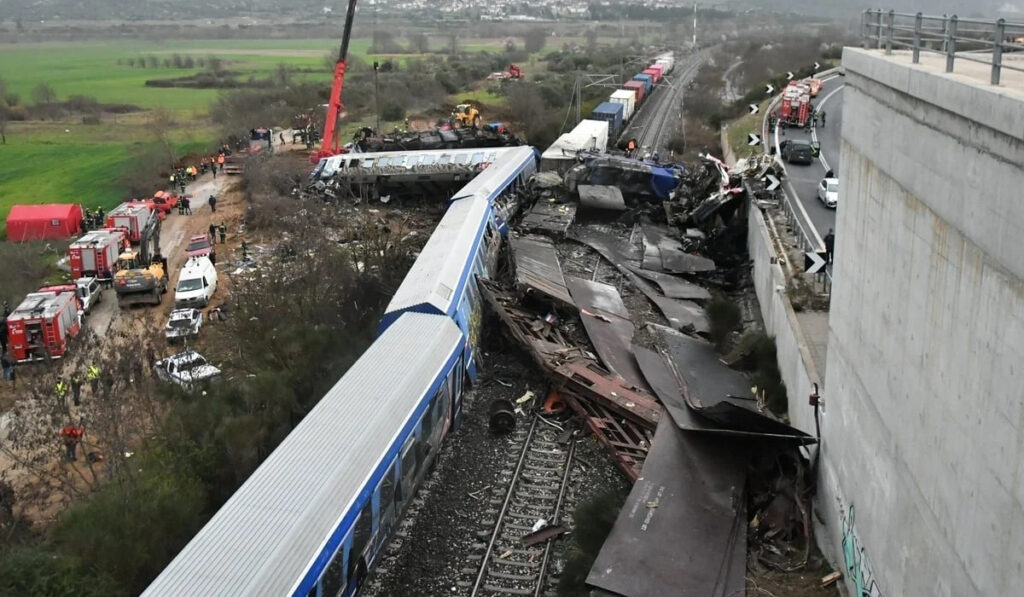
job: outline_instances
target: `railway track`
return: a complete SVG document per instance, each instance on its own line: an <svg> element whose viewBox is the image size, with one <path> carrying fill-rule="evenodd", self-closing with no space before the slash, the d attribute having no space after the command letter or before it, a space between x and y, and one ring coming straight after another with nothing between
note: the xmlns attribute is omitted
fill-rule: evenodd
<svg viewBox="0 0 1024 597"><path fill-rule="evenodd" d="M536 414L529 427L520 426L514 433L523 446L517 458L510 458L500 477L508 484L491 490L485 523L487 529L478 533L480 541L474 545L478 552L468 557L477 567L468 567L462 572L475 574L474 580L459 584L469 587L472 597L505 597L510 595L539 596L546 593L548 563L550 559L551 541L546 541L530 546L525 546L521 538L532 533L538 520L545 520L549 526L556 524L562 515L575 447L575 438L571 435L568 442L560 441L566 433L542 420Z"/></svg>
<svg viewBox="0 0 1024 597"><path fill-rule="evenodd" d="M681 98L686 87L702 66L707 56L706 52L699 52L686 65L677 67L678 73L665 79L665 83L655 89L649 101L644 105L640 117L635 117L633 123L625 129L620 137L620 142L634 137L643 152L660 152L667 140L666 135L675 130L678 119L672 111L681 106Z"/></svg>

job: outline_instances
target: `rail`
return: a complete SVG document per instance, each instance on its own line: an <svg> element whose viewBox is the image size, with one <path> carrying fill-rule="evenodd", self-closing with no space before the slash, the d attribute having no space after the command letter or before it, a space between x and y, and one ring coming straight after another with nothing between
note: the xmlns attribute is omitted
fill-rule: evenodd
<svg viewBox="0 0 1024 597"><path fill-rule="evenodd" d="M876 47L891 55L893 48L911 49L913 63L919 63L921 51L946 56L945 72L953 72L956 60L962 60L991 65L991 85L999 85L1003 68L1024 73L1024 67L1006 63L1003 59L1004 52L1024 51L1024 22L1009 22L1001 18L997 20L961 19L956 15L926 16L921 13L899 13L893 10L868 9L862 14L862 34L865 48Z"/></svg>

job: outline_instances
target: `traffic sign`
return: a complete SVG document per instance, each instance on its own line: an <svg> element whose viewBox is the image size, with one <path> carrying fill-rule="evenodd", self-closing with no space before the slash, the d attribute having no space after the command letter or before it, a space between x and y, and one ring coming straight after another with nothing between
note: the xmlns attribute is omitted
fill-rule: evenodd
<svg viewBox="0 0 1024 597"><path fill-rule="evenodd" d="M766 84L766 92L769 96L770 95L774 92L775 88L770 84Z"/></svg>
<svg viewBox="0 0 1024 597"><path fill-rule="evenodd" d="M763 182L764 182L768 185L765 191L773 191L779 187L780 183L779 179L771 174L767 174Z"/></svg>
<svg viewBox="0 0 1024 597"><path fill-rule="evenodd" d="M794 74L793 73L788 71L787 74L787 80L791 80L794 78Z"/></svg>
<svg viewBox="0 0 1024 597"><path fill-rule="evenodd" d="M749 107L750 114L756 114L759 112L759 108L760 107L755 104L750 104Z"/></svg>
<svg viewBox="0 0 1024 597"><path fill-rule="evenodd" d="M814 63L814 70L816 71L820 69L820 65L817 61L815 62Z"/></svg>
<svg viewBox="0 0 1024 597"><path fill-rule="evenodd" d="M823 252L805 252L805 273L813 274L814 273L818 273L823 270L826 264L826 254Z"/></svg>
<svg viewBox="0 0 1024 597"><path fill-rule="evenodd" d="M748 146L756 146L761 144L761 138L757 135L749 132L748 137Z"/></svg>

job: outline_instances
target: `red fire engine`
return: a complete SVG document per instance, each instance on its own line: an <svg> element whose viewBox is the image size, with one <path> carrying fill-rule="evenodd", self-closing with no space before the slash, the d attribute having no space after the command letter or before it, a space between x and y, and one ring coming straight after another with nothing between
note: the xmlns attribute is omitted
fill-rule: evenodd
<svg viewBox="0 0 1024 597"><path fill-rule="evenodd" d="M74 292L40 292L28 294L22 302L7 318L8 333L11 355L18 362L22 362L62 357L67 351L69 338L77 334L80 328L77 299Z"/></svg>
<svg viewBox="0 0 1024 597"><path fill-rule="evenodd" d="M810 88L806 82L794 82L789 83L783 92L779 112L779 119L787 124L802 127L806 125L811 114L811 99Z"/></svg>
<svg viewBox="0 0 1024 597"><path fill-rule="evenodd" d="M72 279L77 279L84 276L101 276L104 270L108 269L112 272L116 270L116 262L122 248L126 246L125 233L123 229L101 229L88 232L70 245L68 251Z"/></svg>
<svg viewBox="0 0 1024 597"><path fill-rule="evenodd" d="M106 226L110 228L124 228L131 243L138 243L141 239L142 233L146 228L150 218L153 217L153 210L146 205L122 203L107 214Z"/></svg>

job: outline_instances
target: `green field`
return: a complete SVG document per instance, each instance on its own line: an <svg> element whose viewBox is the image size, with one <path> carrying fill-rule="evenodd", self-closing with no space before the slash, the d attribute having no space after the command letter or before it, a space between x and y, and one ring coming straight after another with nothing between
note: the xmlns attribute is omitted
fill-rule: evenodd
<svg viewBox="0 0 1024 597"><path fill-rule="evenodd" d="M90 96L102 103L131 104L147 110L161 106L172 110L180 124L172 142L179 153L207 148L215 139L216 132L207 122L208 105L221 92L211 89L145 87L145 80L182 77L201 72L205 68L143 68L128 65L128 59L153 56L162 61L177 54L197 58L216 57L242 81L250 76L263 79L280 64L318 71L293 75L301 79L319 78L329 85L329 64L337 50L337 39L251 40L127 40L23 43L0 46L0 74L9 92L20 95L22 105L32 103L31 91L42 82L51 85L60 101L74 95ZM118 188L118 179L144 145L153 141L153 135L145 128L145 112L105 118L102 125L83 125L79 116L66 122L10 122L7 132L7 145L0 145L0 222L4 221L11 205L21 203L77 202L90 206L112 206L121 200L124 192ZM502 39L477 39L459 46L465 51L503 51ZM350 57L372 60L384 57L368 55L370 39L356 39L350 43ZM464 96L488 103L499 103L501 99L483 89ZM399 54L388 56L402 64L418 55ZM432 49L445 46L442 37L431 38ZM536 56L527 64L539 71Z"/></svg>

